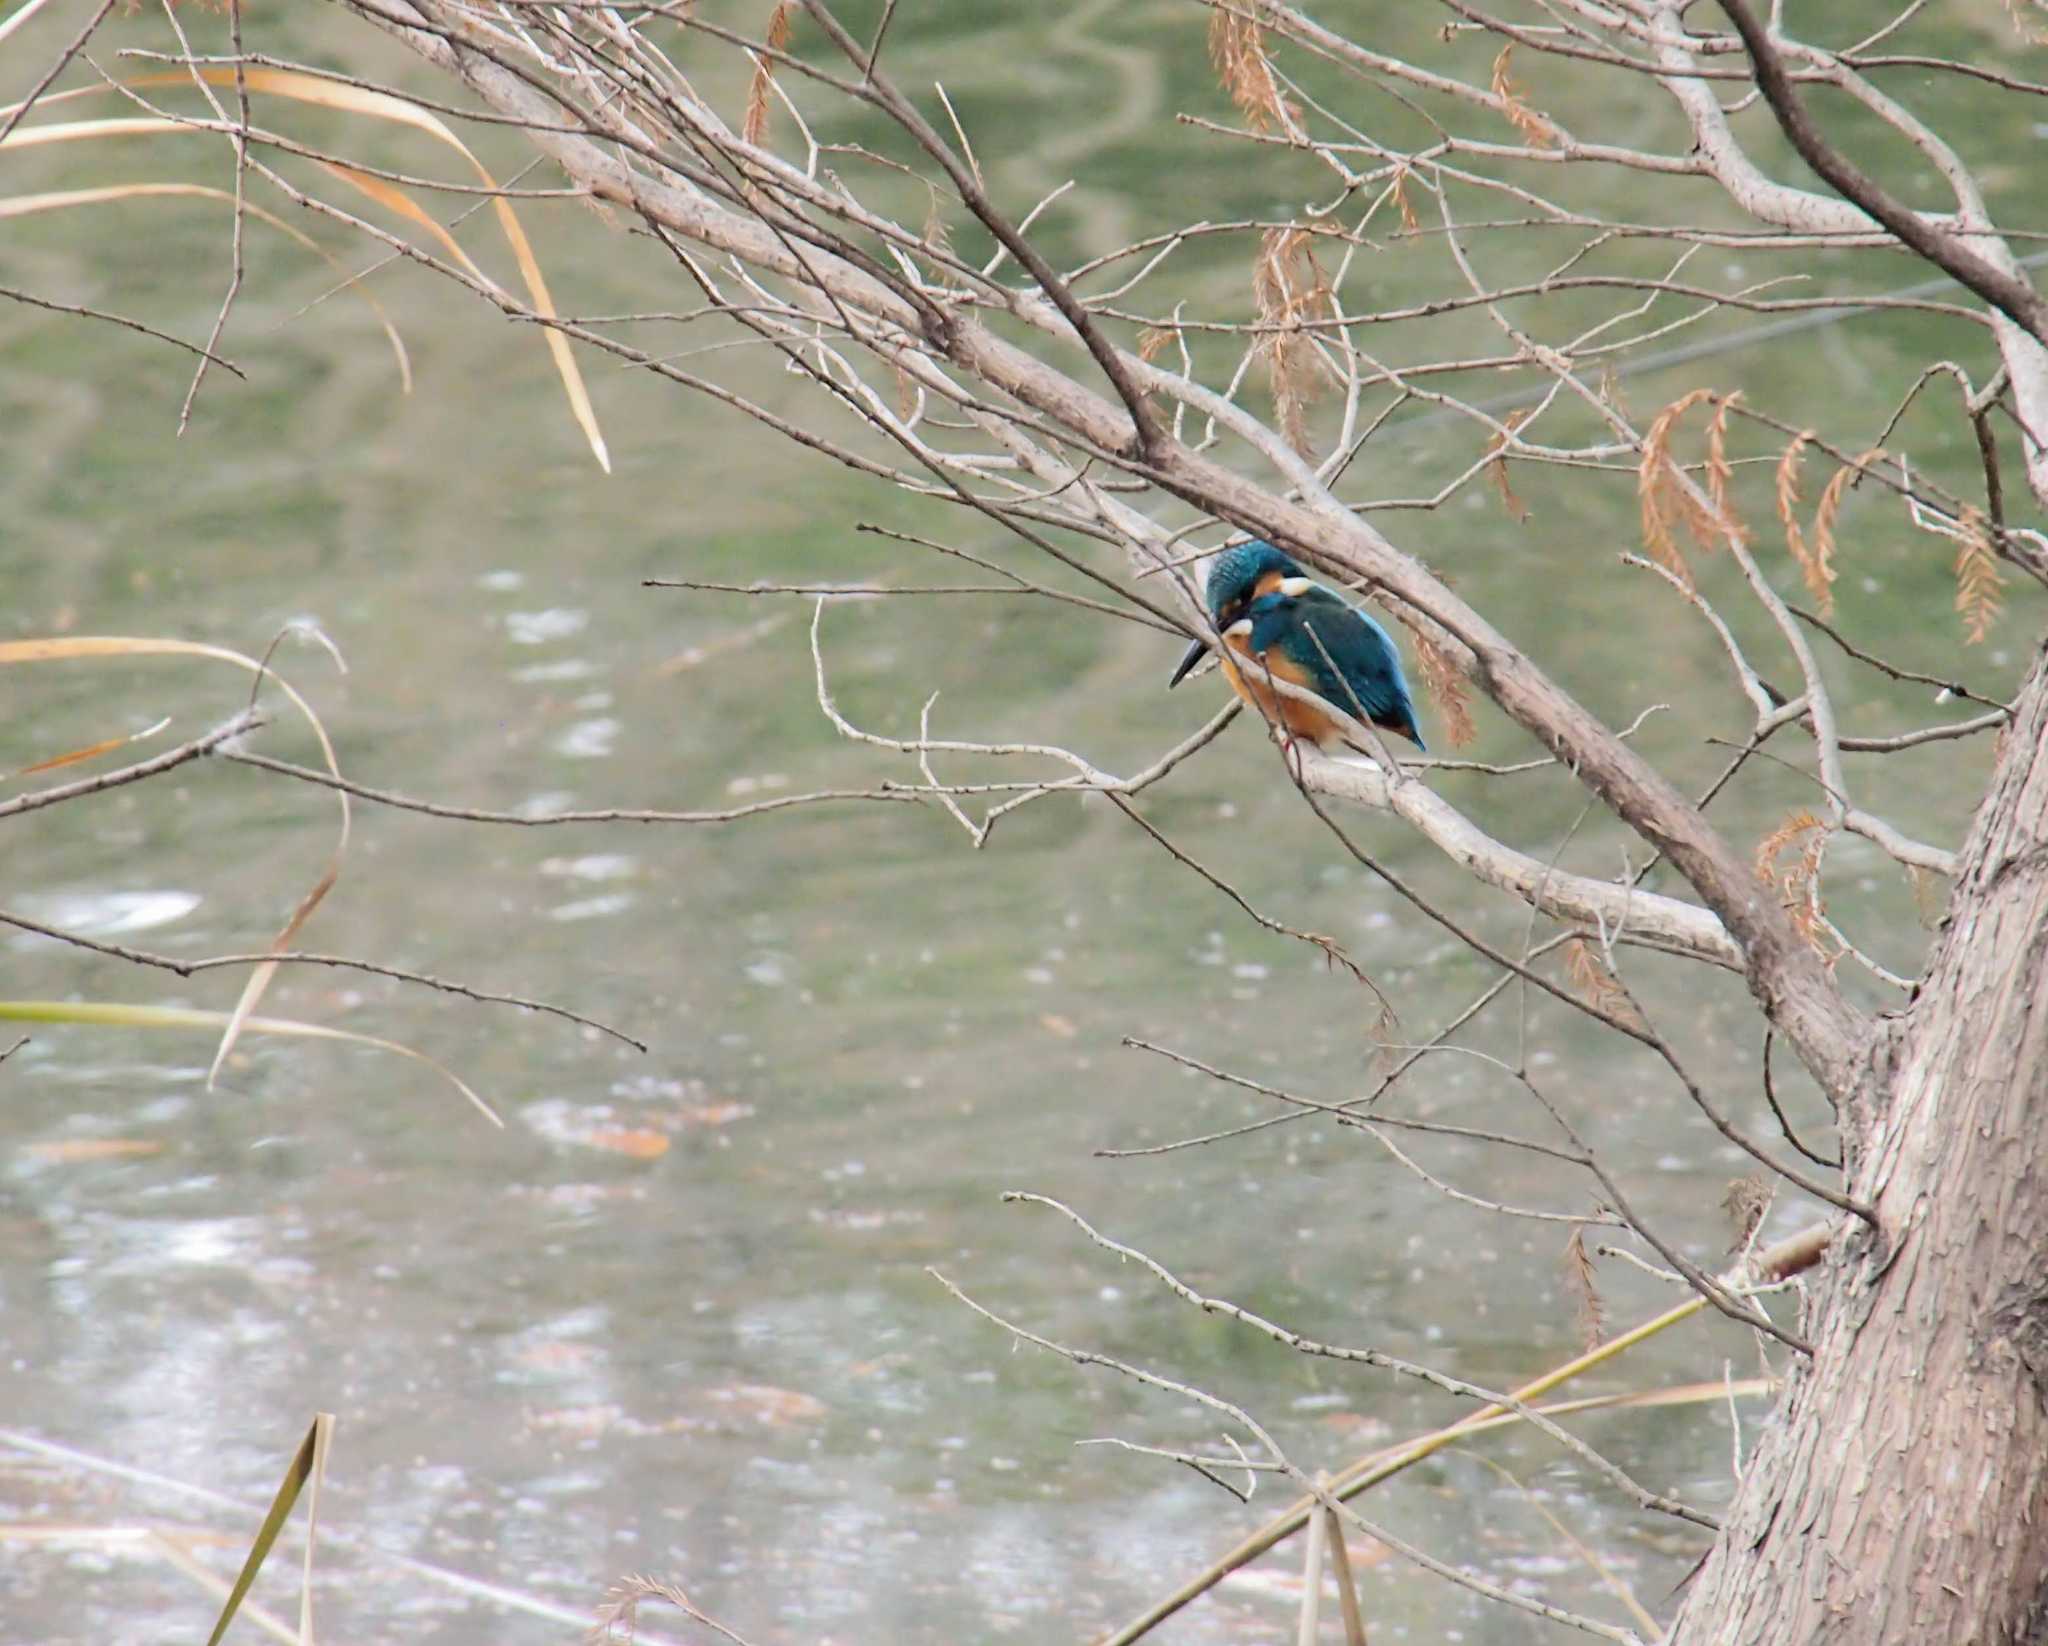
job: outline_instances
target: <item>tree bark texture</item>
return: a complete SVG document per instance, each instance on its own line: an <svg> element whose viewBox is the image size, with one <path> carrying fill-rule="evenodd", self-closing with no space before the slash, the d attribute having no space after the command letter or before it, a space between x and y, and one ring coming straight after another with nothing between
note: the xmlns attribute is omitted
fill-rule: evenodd
<svg viewBox="0 0 2048 1646"><path fill-rule="evenodd" d="M1843 1116L1852 1192L1877 1207L1883 1234L1840 1245L1817 1288L1811 1332L1816 1351L1751 1458L1721 1539L1691 1589L1670 1637L1675 1646L1806 1646L1812 1642L2011 1646L2048 1640L2048 654L2037 654L1963 855L1944 936L1912 1004L1879 1025L1868 1075Z"/></svg>

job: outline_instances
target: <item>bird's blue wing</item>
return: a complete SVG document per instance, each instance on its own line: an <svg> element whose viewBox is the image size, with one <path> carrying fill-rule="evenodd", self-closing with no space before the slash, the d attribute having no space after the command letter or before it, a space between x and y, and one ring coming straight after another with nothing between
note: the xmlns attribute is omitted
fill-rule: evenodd
<svg viewBox="0 0 2048 1646"><path fill-rule="evenodd" d="M1416 737L1415 714L1394 643L1380 623L1320 585L1312 587L1293 604L1306 651L1301 661L1315 672L1318 693L1348 712L1378 724Z"/></svg>

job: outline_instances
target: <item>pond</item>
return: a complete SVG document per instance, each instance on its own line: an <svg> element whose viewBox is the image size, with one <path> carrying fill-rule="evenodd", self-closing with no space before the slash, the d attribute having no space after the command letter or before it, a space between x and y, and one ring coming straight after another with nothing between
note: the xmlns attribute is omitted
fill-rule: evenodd
<svg viewBox="0 0 2048 1646"><path fill-rule="evenodd" d="M42 1025L7 1063L0 1193L0 1586L10 1639L108 1642L203 1639L215 1605L173 1557L230 1573L312 1413L339 1418L316 1568L326 1628L365 1639L563 1642L624 1573L664 1577L752 1641L1086 1640L1172 1588L1287 1501L1270 1480L1243 1506L1182 1466L1093 1441L1212 1452L1227 1425L1188 1398L1024 1345L950 1296L942 1279L1016 1325L1246 1405L1306 1464L1328 1469L1470 1408L1389 1373L1305 1358L1188 1304L1018 1189L1050 1196L1199 1288L1323 1341L1374 1347L1498 1388L1571 1356L1580 1340L1559 1223L1500 1220L1444 1196L1361 1133L1312 1116L1201 1147L1109 1158L1270 1118L1274 1105L1126 1040L1335 1102L1362 1094L1386 1068L1373 996L1303 943L1261 929L1102 801L1054 797L1007 817L980 849L938 808L855 799L710 824L487 825L359 802L340 877L300 944L568 1008L631 1036L353 971L288 967L262 1010L403 1043L458 1074L505 1118L493 1128L433 1068L361 1046L248 1035L209 1089L211 1034ZM255 232L227 348L249 381L211 376L180 439L187 355L19 305L0 313L5 635L155 635L260 653L287 624L315 622L348 665L288 638L276 664L312 701L353 781L460 808L713 810L918 776L914 763L839 738L817 703L809 601L645 588L642 580L935 582L928 556L857 525L917 532L1030 566L986 524L875 490L702 400L587 358L616 471L599 473L566 414L539 340L404 265L371 279L413 352L408 398L374 322L324 265ZM1223 115L1195 6L1020 9L993 29L964 6L904 8L898 72L946 79L1006 200L1083 178L1046 231L1061 257L1086 255L1187 218L1254 215L1327 186L1304 170L1277 178L1173 114ZM9 823L3 906L30 919L181 960L262 949L336 847L331 792L217 758ZM824 611L819 640L840 709L865 728L956 737L1060 743L1128 773L1193 731L1221 702L1214 676L1165 694L1177 642L1035 600L846 599ZM1637 541L1631 484L1518 471L1527 526L1484 490L1387 520L1616 724L1662 702L1644 744L1696 788L1744 728L1711 633L1614 555ZM1399 1041L1426 1040L1493 980L1487 967L1334 845L1243 720L1142 802L1145 817L1274 919L1336 937L1394 1001ZM1511 1432L1441 1456L1361 1503L1392 1531L1556 1604L1620 1615L1580 1542L1660 1609L1705 1537L1644 1513L1547 1441ZM1659 1077L1553 1002L1509 991L1461 1042L1529 1065L1701 1263L1725 1253L1724 1186L1748 1167ZM228 271L221 211L139 199L97 215L15 225L6 281L204 337ZM7 771L170 719L135 757L201 734L248 703L248 676L220 661L155 658L52 662L2 671ZM1822 328L1806 361L1717 322L1722 353L1633 384L1641 408L1708 380L1797 416L1847 391L1881 406L1933 347L1919 322ZM1927 668L1952 661L1946 564L1874 502L1857 502L1844 598L1871 644ZM7 996L230 1008L245 973L149 971L16 930L0 939ZM663 260L573 203L523 207L564 307L593 313L677 303ZM1585 1417L1581 1430L1649 1484L1712 1506L1729 1491L1732 1436L1721 1402ZM1531 851L1612 875L1622 842L1555 773L1488 785L1446 773L1443 791ZM1694 1058L1755 1118L1757 1044L1739 983L1645 961L1635 981ZM1374 1639L1527 1641L1544 1630L1358 1544ZM1555 1160L1438 1138L1412 1144L1427 1169L1486 1200L1584 1214L1590 1190ZM1191 1608L1156 1637L1190 1644L1290 1639L1300 1560L1290 1549ZM1539 1121L1498 1066L1441 1055L1406 1079L1390 1113L1521 1133ZM1697 1320L1574 1387L1585 1394L1757 1375L1748 1334ZM1891 964L1911 967L1927 911L1855 841L1833 858L1835 905ZM13 158L19 189L230 172L222 154L144 146ZM1387 817L1346 820L1372 855L1512 948L1526 917L1478 897ZM271 48L430 87L398 50L334 14L264 21ZM1419 493L1472 458L1473 434L1419 416L1389 425L1367 462ZM1929 757L1895 818L1952 844L1976 753ZM1730 834L1752 844L1803 802L1802 778L1778 772L1730 800ZM1939 719L1926 694L1840 673L1852 726ZM1189 287L1245 309L1250 257L1243 243L1189 257ZM1611 1326L1648 1318L1672 1295L1622 1262L1599 1266ZM259 753L315 763L307 728L269 691ZM52 19L8 46L11 85L60 41ZM1526 739L1485 713L1475 759L1526 759ZM749 386L794 414L801 385L743 365ZM1998 635L1966 665L1994 685L2013 672ZM395 165L440 163L383 133L360 140ZM105 43L167 45L147 11ZM1426 277L1392 252L1376 300ZM270 1571L257 1598L290 1616L291 1573ZM1429 50L1421 8L1391 31ZM1928 463L1968 459L1929 431Z"/></svg>

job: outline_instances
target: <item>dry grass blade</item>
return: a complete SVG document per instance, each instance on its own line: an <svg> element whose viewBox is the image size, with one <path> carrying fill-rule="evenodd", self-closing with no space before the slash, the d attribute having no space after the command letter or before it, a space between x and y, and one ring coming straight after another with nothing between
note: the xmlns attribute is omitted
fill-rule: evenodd
<svg viewBox="0 0 2048 1646"><path fill-rule="evenodd" d="M1321 1501L1311 1496L1296 1502L1128 1624L1103 1637L1096 1646L1132 1646L1165 1619L1304 1525ZM1331 1492L1345 1499L1369 1489L1466 1437L1523 1421L1519 1413L1495 1403L1421 1437L1381 1449L1355 1460L1332 1477ZM1514 1389L1508 1398L1521 1404L1533 1403L1557 1387L1697 1315L1708 1305L1705 1296L1696 1294L1689 1299ZM1600 1396L1534 1408L1547 1416L1618 1406L1646 1406L1723 1401L1732 1385L1718 1381L1634 1396ZM1779 1280L1810 1267L1831 1245L1831 1229L1823 1223L1786 1239L1759 1255L1755 1270L1767 1279ZM1757 1379L1732 1386L1738 1393L1764 1393L1777 1386L1773 1380Z"/></svg>
<svg viewBox="0 0 2048 1646"><path fill-rule="evenodd" d="M334 162L315 161L323 169L429 234L469 276L493 291L501 289L471 259L454 238L402 188ZM33 146L51 142L142 135L203 135L199 128L152 116L72 122L19 129L0 147ZM274 224L277 220L245 201L244 210ZM305 245L316 244L302 236L298 236ZM404 387L410 393L409 369Z"/></svg>
<svg viewBox="0 0 2048 1646"><path fill-rule="evenodd" d="M469 256L452 234L405 190L387 181L334 162L318 161L320 168L419 229L433 239L454 262L479 283L494 291L500 288Z"/></svg>
<svg viewBox="0 0 2048 1646"><path fill-rule="evenodd" d="M225 1029L233 1020L231 1014L214 1010L104 1002L0 1000L0 1021L61 1024L138 1029ZM402 1043L360 1033L297 1020L243 1016L238 1026L247 1032L292 1037L334 1040L391 1052L422 1064L442 1076L494 1125L505 1124L492 1107L452 1071L434 1059Z"/></svg>
<svg viewBox="0 0 2048 1646"><path fill-rule="evenodd" d="M159 638L86 636L0 642L0 664L92 658L159 655L198 656L231 663L253 673L258 679L274 681L309 724L319 744L327 770L336 780L341 777L331 738L310 705L292 685L265 663L231 650L202 643ZM352 812L347 793L339 790L340 828L336 847L328 865L309 892L302 897L270 946L273 952L290 948L290 942L334 885L349 844ZM233 1014L225 1021L225 1032L208 1076L211 1087L246 1018L260 1000L277 970L276 962L266 962L253 969Z"/></svg>
<svg viewBox="0 0 2048 1646"><path fill-rule="evenodd" d="M234 1584L216 1573L201 1557L198 1537L161 1527L145 1528L146 1547L218 1601L225 1604L233 1593ZM299 1632L275 1614L245 1598L234 1615L249 1621L284 1646L301 1646Z"/></svg>
<svg viewBox="0 0 2048 1646"><path fill-rule="evenodd" d="M743 141L749 145L759 145L766 132L770 107L770 95L775 69L774 57L765 54L754 56L755 69L750 85L742 126ZM788 45L794 0L778 0L770 16L763 41L771 53L783 51Z"/></svg>
<svg viewBox="0 0 2048 1646"><path fill-rule="evenodd" d="M47 4L49 0L24 0L23 4L10 16L0 23L0 43L4 41L23 25L28 22Z"/></svg>
<svg viewBox="0 0 2048 1646"><path fill-rule="evenodd" d="M1295 225L1265 231L1254 271L1254 297L1259 336L1257 350L1267 365L1278 420L1289 443L1298 451L1308 455L1307 408L1324 384L1326 367L1303 322L1332 317L1335 311L1330 284L1314 256L1310 232Z"/></svg>
<svg viewBox="0 0 2048 1646"><path fill-rule="evenodd" d="M135 77L122 83L136 88L187 85L194 74L212 86L235 87L346 113L403 125L426 134L459 154L485 189L498 189L496 178L449 126L433 113L399 97L300 71L246 65L240 69L195 66L188 70ZM602 468L611 471L608 450L566 336L551 325L542 325L544 338L574 417ZM545 322L554 320L558 313L527 236L508 199L494 195L491 205L521 273L532 311ZM95 93L105 88L83 88L64 97ZM162 122L173 130L188 130L174 122Z"/></svg>
<svg viewBox="0 0 2048 1646"><path fill-rule="evenodd" d="M1334 1509L1326 1507L1323 1512L1326 1540L1333 1575L1336 1581L1345 1633L1346 1646L1369 1646L1367 1630L1358 1596L1356 1577L1350 1561L1343 1525Z"/></svg>
<svg viewBox="0 0 2048 1646"><path fill-rule="evenodd" d="M317 1413L276 1494L206 1645L218 1646L280 1533L302 1490L310 1485L305 1573L298 1638L302 1646L313 1646L311 1576L318 1491L324 1476L334 1420L331 1414Z"/></svg>
<svg viewBox="0 0 2048 1646"><path fill-rule="evenodd" d="M1330 1515L1316 1512L1310 1519L1305 1543L1301 1601L1295 1633L1296 1646L1314 1646L1320 1633L1320 1604L1322 1596L1327 1543L1330 1531Z"/></svg>
<svg viewBox="0 0 2048 1646"><path fill-rule="evenodd" d="M599 1608L585 1639L588 1646L599 1646L620 1639L630 1646L636 1635L640 1602L655 1599L673 1606L695 1622L709 1628L735 1646L748 1646L744 1639L723 1624L699 1610L680 1587L646 1576L628 1576L615 1585Z"/></svg>
<svg viewBox="0 0 2048 1646"><path fill-rule="evenodd" d="M6 775L6 780L36 775L82 763L157 735L171 724L170 718L166 717L137 732L103 740L38 761Z"/></svg>
<svg viewBox="0 0 2048 1646"><path fill-rule="evenodd" d="M0 220L43 212L117 203L140 198L206 198L234 205L234 194L211 186L176 183L132 183L0 198ZM280 232L323 259L373 312L391 347L400 372L402 392L411 393L412 379L409 358L404 343L384 308L343 263L311 237L261 207L244 200L241 208L245 214ZM7 140L8 147L25 134L19 131Z"/></svg>
<svg viewBox="0 0 2048 1646"><path fill-rule="evenodd" d="M1490 91L1500 101L1501 111L1529 147L1560 147L1560 137L1555 125L1528 104L1512 76L1511 58L1513 47L1511 42L1502 48L1492 67Z"/></svg>
<svg viewBox="0 0 2048 1646"><path fill-rule="evenodd" d="M1512 1486L1521 1494L1530 1509L1550 1526L1597 1578L1617 1597L1632 1616L1644 1640L1658 1639L1661 1632L1654 1618L1641 1603L1627 1582L1592 1548L1572 1531L1523 1480L1497 1461L1459 1447L1459 1454L1492 1472Z"/></svg>
<svg viewBox="0 0 2048 1646"><path fill-rule="evenodd" d="M1954 606L1962 618L1969 644L1982 642L2002 609L2004 579L1997 566L1994 546L1984 513L1967 504L1961 510L1955 572L1957 587Z"/></svg>

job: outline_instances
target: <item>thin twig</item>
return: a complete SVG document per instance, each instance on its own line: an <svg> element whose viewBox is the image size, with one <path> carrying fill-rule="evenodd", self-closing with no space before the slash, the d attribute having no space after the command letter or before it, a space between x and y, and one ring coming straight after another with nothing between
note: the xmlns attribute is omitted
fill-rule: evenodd
<svg viewBox="0 0 2048 1646"><path fill-rule="evenodd" d="M21 795L0 804L0 820L157 776L220 750L228 743L265 723L265 716L253 711L244 711L210 732L142 762L67 784Z"/></svg>
<svg viewBox="0 0 2048 1646"><path fill-rule="evenodd" d="M287 951L221 955L188 960L98 940L40 922L0 908L0 923L128 962L163 969L184 977L215 969L265 964L303 964L354 970L416 984L484 1003L502 1004L552 1015L600 1032L642 1052L650 1050L646 1043L601 1021L548 1002L482 990L461 983L381 963L311 952Z"/></svg>

